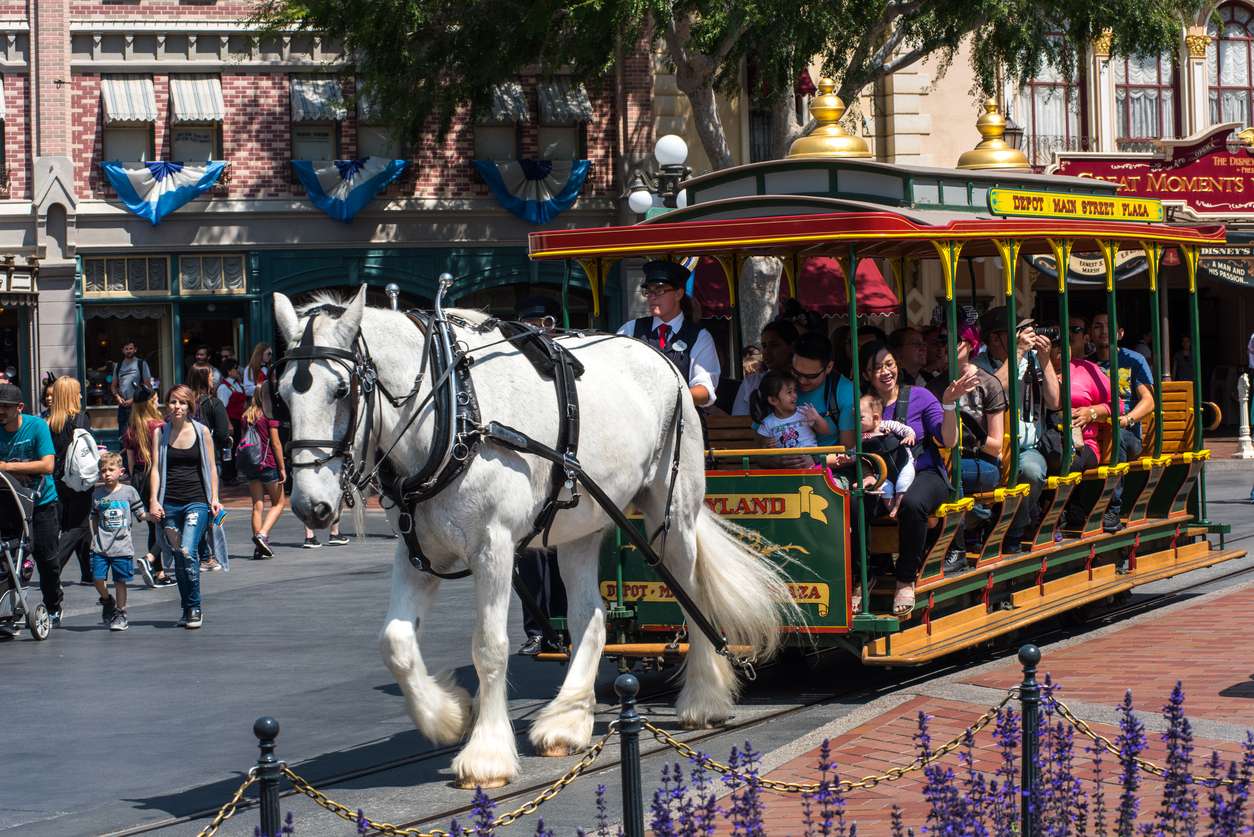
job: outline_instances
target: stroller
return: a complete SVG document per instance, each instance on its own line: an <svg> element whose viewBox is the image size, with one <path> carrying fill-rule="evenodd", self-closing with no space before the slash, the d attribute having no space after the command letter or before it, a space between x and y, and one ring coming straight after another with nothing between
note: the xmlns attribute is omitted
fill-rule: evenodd
<svg viewBox="0 0 1254 837"><path fill-rule="evenodd" d="M30 527L34 504L29 495L23 491L5 474L0 471L0 639L14 637L19 633L23 622L30 628L31 634L36 640L44 640L50 635L51 625L49 613L42 601L31 608L27 587L34 573Z"/></svg>

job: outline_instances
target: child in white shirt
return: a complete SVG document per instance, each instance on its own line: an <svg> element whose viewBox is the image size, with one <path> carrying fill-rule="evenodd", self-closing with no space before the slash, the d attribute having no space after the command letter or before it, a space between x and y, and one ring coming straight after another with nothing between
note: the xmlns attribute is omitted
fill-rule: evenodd
<svg viewBox="0 0 1254 837"><path fill-rule="evenodd" d="M797 403L797 381L789 372L773 371L764 376L758 389L753 395L751 401L751 415L758 422L757 433L771 441L774 448L817 447L816 433L827 434L831 432L830 423L809 404L804 405L799 409Z"/></svg>
<svg viewBox="0 0 1254 837"><path fill-rule="evenodd" d="M861 397L860 410L862 429L863 451L883 454L889 467L889 476L881 487L882 494L889 507L889 516L896 517L902 498L914 480L915 472L912 447L916 440L914 430L906 423L883 419L884 404L877 396L869 394ZM901 444L892 444L893 439L898 440Z"/></svg>

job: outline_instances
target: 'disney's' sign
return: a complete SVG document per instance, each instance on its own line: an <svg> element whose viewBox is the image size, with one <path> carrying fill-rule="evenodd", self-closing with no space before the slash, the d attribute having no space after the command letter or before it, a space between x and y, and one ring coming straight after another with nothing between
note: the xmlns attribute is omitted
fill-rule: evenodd
<svg viewBox="0 0 1254 837"><path fill-rule="evenodd" d="M993 214L1009 217L1038 217L1087 220L1161 222L1165 215L1159 201L1139 198L1065 194L1027 190L995 188L988 192L989 209Z"/></svg>
<svg viewBox="0 0 1254 837"><path fill-rule="evenodd" d="M1230 136L1240 124L1230 123L1215 127L1202 134L1183 140L1164 140L1158 153L1060 153L1048 173L1099 179L1118 184L1120 196L1148 198L1185 204L1198 216L1222 216L1254 212L1254 158L1246 147L1231 151L1227 146Z"/></svg>

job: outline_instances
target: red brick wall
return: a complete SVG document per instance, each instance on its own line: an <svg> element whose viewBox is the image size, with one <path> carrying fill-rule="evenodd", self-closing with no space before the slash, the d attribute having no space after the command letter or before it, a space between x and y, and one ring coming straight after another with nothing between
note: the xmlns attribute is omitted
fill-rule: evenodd
<svg viewBox="0 0 1254 837"><path fill-rule="evenodd" d="M226 117L223 127L223 148L225 157L229 161L230 193L232 197L258 198L288 196L292 195L290 157L290 98L287 74L269 73L223 75L222 80Z"/></svg>
<svg viewBox="0 0 1254 837"><path fill-rule="evenodd" d="M158 18L167 20L181 18L201 20L241 20L250 16L257 5L251 0L217 0L213 2L193 2L189 0L107 0L71 0L71 15L77 18L93 16L114 19L138 18L143 19Z"/></svg>
<svg viewBox="0 0 1254 837"><path fill-rule="evenodd" d="M103 156L103 111L100 94L100 76L96 74L75 74L73 78L71 114L72 128L72 155L76 180L75 188L79 197L98 197L105 182L100 167Z"/></svg>
<svg viewBox="0 0 1254 837"><path fill-rule="evenodd" d="M5 165L8 173L10 198L30 198L30 174L33 162L30 145L29 116L29 79L25 75L7 74L4 80L4 91L6 119L3 124Z"/></svg>

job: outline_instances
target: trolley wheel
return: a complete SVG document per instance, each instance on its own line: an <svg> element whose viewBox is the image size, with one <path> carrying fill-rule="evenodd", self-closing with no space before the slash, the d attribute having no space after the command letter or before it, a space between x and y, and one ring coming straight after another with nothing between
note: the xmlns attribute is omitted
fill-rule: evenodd
<svg viewBox="0 0 1254 837"><path fill-rule="evenodd" d="M51 623L50 616L45 605L42 602L27 614L27 624L34 639L39 641L46 640L50 634L51 628Z"/></svg>

